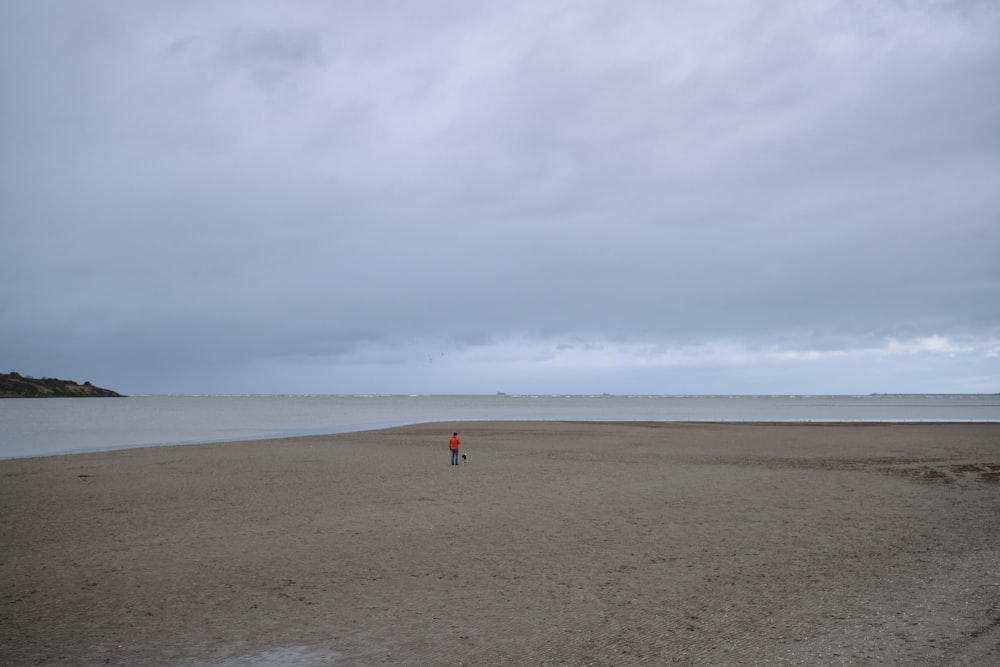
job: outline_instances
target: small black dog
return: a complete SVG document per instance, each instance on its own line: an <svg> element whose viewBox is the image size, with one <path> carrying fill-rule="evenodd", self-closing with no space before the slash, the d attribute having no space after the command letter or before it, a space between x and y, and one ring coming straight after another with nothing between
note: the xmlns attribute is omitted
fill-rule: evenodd
<svg viewBox="0 0 1000 667"><path fill-rule="evenodd" d="M464 463L468 463L469 461L468 454L463 452L461 455L462 462Z"/></svg>

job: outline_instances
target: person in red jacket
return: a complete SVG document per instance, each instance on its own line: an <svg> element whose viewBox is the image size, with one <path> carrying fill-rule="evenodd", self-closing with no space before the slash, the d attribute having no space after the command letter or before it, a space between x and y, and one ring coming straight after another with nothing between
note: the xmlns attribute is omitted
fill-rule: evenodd
<svg viewBox="0 0 1000 667"><path fill-rule="evenodd" d="M459 449L461 442L456 433L455 432L451 437L449 441L449 448L451 452L451 465L459 465Z"/></svg>

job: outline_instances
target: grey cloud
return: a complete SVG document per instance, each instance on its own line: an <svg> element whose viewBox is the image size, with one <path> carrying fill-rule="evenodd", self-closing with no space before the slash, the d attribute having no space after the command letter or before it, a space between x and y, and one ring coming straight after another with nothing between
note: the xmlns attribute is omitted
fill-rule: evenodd
<svg viewBox="0 0 1000 667"><path fill-rule="evenodd" d="M1000 201L992 176L1000 169L998 96L990 77L1000 60L997 11L988 3L725 3L715 10L648 3L513 3L499 14L484 3L384 4L248 2L238 13L225 3L138 3L128 12L66 4L59 16L5 5L2 73L11 88L0 104L10 122L1 130L0 243L19 252L0 268L0 312L11 321L0 338L21 372L59 373L58 365L99 359L133 384L210 382L215 363L219 386L239 384L265 365L293 391L295 376L314 388L327 364L347 392L354 377L395 391L400 377L426 391L447 389L449 380L407 360L445 351L434 370L467 360L465 387L498 370L481 359L504 359L530 382L562 389L595 370L564 367L565 381L536 360L574 354L625 358L643 345L674 364L675 354L715 343L759 354L771 349L868 352L891 340L949 336L985 353L1000 334L996 313ZM657 374L624 367L600 376L629 378L651 387ZM773 377L813 373L805 364L780 367Z"/></svg>

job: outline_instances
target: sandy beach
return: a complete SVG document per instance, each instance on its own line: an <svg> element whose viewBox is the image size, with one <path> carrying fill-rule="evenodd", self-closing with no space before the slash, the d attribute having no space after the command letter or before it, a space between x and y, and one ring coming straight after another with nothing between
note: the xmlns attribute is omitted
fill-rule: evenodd
<svg viewBox="0 0 1000 667"><path fill-rule="evenodd" d="M392 665L1000 665L1000 424L747 424L472 422L429 424L368 432L277 440L129 450L0 461L0 665L146 665L177 667ZM469 462L451 467L447 440L457 429Z"/></svg>

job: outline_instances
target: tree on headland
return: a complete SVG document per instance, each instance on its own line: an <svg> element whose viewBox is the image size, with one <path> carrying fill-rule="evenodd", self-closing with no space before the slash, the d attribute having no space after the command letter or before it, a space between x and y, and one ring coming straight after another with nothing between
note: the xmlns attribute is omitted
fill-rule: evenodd
<svg viewBox="0 0 1000 667"><path fill-rule="evenodd" d="M34 398L57 397L122 397L119 393L92 385L90 381L86 381L81 385L74 381L49 378L37 378L25 377L16 372L12 372L8 374L0 374L0 398Z"/></svg>

